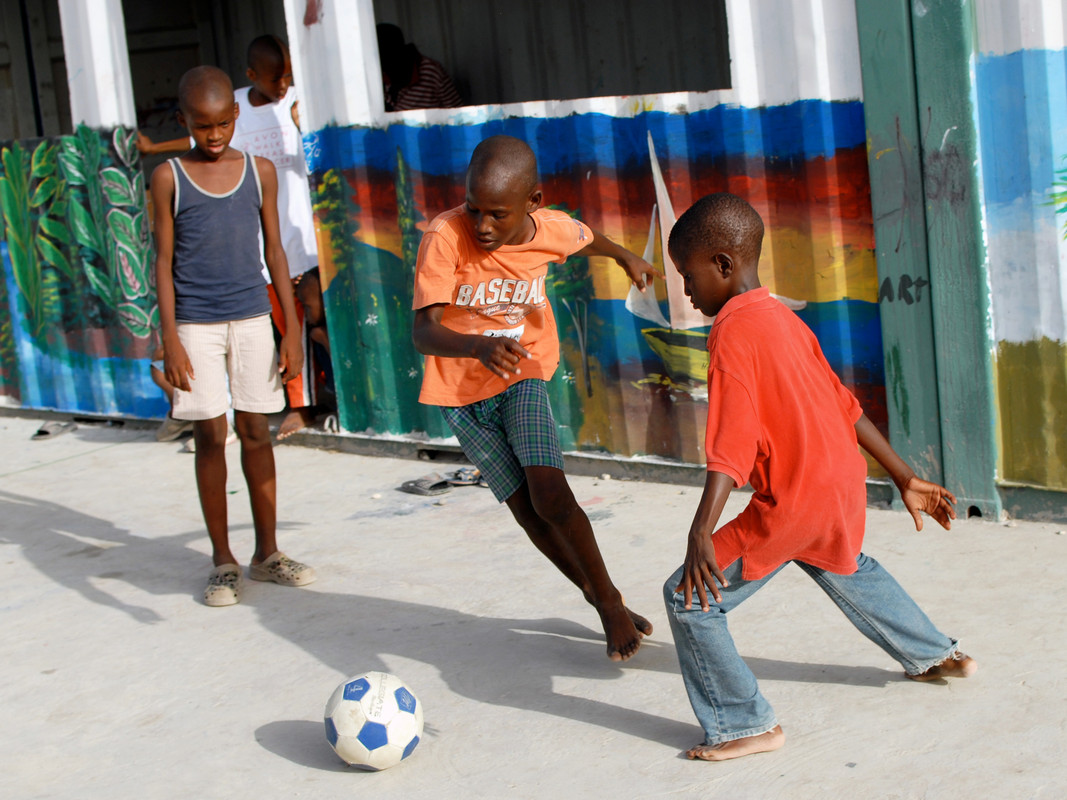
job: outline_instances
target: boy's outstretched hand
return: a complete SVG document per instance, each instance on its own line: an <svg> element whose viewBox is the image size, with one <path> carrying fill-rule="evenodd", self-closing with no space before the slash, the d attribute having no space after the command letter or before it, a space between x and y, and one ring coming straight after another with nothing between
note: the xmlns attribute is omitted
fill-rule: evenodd
<svg viewBox="0 0 1067 800"><path fill-rule="evenodd" d="M504 379L509 379L511 374L522 374L519 365L522 360L532 358L531 354L516 341L507 337L493 337L481 335L475 347L475 355L483 365L496 375Z"/></svg>
<svg viewBox="0 0 1067 800"><path fill-rule="evenodd" d="M155 143L148 137L139 131L138 130L135 141L136 147L141 154L152 154L154 151Z"/></svg>
<svg viewBox="0 0 1067 800"><path fill-rule="evenodd" d="M917 477L911 469L893 449L888 441L865 414L861 414L855 425L858 443L889 473L901 494L902 500L915 521L916 531L922 531L923 521L920 512L924 511L931 516L945 529L950 529L951 521L957 517L954 507L957 498L945 488Z"/></svg>
<svg viewBox="0 0 1067 800"><path fill-rule="evenodd" d="M631 280L643 293L655 277L664 278L663 274L642 258L614 242L595 229L590 229L593 235L593 241L577 254L584 256L599 256L611 258L624 269Z"/></svg>
<svg viewBox="0 0 1067 800"><path fill-rule="evenodd" d="M654 278L663 279L663 274L642 258L626 250L626 256L616 259L617 263L622 266L633 283L643 292L651 285Z"/></svg>
<svg viewBox="0 0 1067 800"><path fill-rule="evenodd" d="M951 520L958 518L954 506L957 501L955 496L944 487L921 479L913 475L905 483L901 489L902 500L915 521L916 530L921 531L923 527L923 520L920 512L924 511L932 517L945 529L951 529Z"/></svg>

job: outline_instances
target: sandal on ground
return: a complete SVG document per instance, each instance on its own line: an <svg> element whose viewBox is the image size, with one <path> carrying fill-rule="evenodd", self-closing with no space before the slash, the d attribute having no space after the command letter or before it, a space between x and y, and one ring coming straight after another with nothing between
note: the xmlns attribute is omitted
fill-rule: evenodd
<svg viewBox="0 0 1067 800"><path fill-rule="evenodd" d="M218 607L232 605L239 602L242 585L241 571L239 566L235 564L223 564L214 568L209 579L208 584L204 592L204 601L207 606Z"/></svg>
<svg viewBox="0 0 1067 800"><path fill-rule="evenodd" d="M908 674L907 677L913 680L923 682L936 680L950 677L967 678L974 674L978 668L976 660L959 651L957 651L941 662L918 674Z"/></svg>
<svg viewBox="0 0 1067 800"><path fill-rule="evenodd" d="M313 568L307 565L292 559L285 555L281 551L277 551L262 563L257 565L249 565L249 577L254 580L261 581L270 581L287 586L303 586L314 582L317 576Z"/></svg>
<svg viewBox="0 0 1067 800"><path fill-rule="evenodd" d="M481 479L480 470L474 467L465 467L452 472L447 475L447 483L455 486L478 485Z"/></svg>
<svg viewBox="0 0 1067 800"><path fill-rule="evenodd" d="M65 433L75 430L77 427L76 423L70 421L66 422L50 421L45 423L32 435L31 440L53 439Z"/></svg>
<svg viewBox="0 0 1067 800"><path fill-rule="evenodd" d="M399 488L400 491L425 496L432 496L442 494L450 491L451 487L448 480L437 473L432 473L421 478L404 482Z"/></svg>

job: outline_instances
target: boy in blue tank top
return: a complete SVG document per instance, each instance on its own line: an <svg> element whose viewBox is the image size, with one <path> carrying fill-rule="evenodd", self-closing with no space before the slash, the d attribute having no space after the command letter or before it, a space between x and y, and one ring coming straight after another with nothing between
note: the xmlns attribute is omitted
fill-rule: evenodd
<svg viewBox="0 0 1067 800"><path fill-rule="evenodd" d="M229 148L238 111L231 82L224 72L214 67L197 67L184 74L179 84L179 123L186 127L195 145L189 152L154 169L151 186L155 218L157 288L166 379L174 386L173 417L194 422L196 480L202 509L213 551L214 566L203 598L209 606L232 605L240 600L242 572L229 546L226 493L227 377L235 411L235 426L242 443L241 463L250 494L256 544L249 568L249 578L293 586L305 585L316 579L313 569L279 552L276 540L276 483L274 459L266 414L284 409L283 383L300 373L303 358L287 263L279 233L276 171L270 161ZM265 259L288 325L277 354L270 319L271 306L260 265L260 234Z"/></svg>

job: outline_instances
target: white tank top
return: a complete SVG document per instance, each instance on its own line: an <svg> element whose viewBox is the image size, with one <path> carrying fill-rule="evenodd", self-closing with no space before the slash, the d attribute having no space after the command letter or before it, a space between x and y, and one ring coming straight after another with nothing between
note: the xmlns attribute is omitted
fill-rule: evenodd
<svg viewBox="0 0 1067 800"><path fill-rule="evenodd" d="M296 87L291 87L281 101L254 107L248 100L249 86L234 91L240 110L231 147L267 158L275 165L278 177L278 202L280 234L291 276L295 277L319 265L306 165L301 134L292 119L292 108L298 99Z"/></svg>

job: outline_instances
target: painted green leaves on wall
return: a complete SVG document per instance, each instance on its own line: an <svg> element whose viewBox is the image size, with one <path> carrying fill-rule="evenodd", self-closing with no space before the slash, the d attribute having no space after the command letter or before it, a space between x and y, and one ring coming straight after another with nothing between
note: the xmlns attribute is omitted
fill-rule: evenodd
<svg viewBox="0 0 1067 800"><path fill-rule="evenodd" d="M4 173L0 180L0 208L3 214L9 253L16 284L26 301L31 317L36 318L38 330L41 322L40 274L32 254L32 233L27 174L27 153L17 142L0 152Z"/></svg>
<svg viewBox="0 0 1067 800"><path fill-rule="evenodd" d="M14 278L21 294L33 335L39 336L47 322L46 306L49 295L54 295L55 281L48 278L44 271L51 266L69 278L75 274L69 259L63 251L65 227L57 218L63 216L65 205L65 181L56 174L55 144L43 140L31 151L16 142L0 151L4 174L0 179L0 199Z"/></svg>
<svg viewBox="0 0 1067 800"><path fill-rule="evenodd" d="M0 150L0 203L12 267L31 335L36 339L45 335L53 322L62 328L118 325L136 338L147 338L158 325L152 270L152 251L145 208L144 179L135 145L136 132L119 128L106 136L81 125L74 135L42 141L31 148L17 141ZM61 295L80 299L63 308Z"/></svg>
<svg viewBox="0 0 1067 800"><path fill-rule="evenodd" d="M117 128L112 135L112 146L118 162L110 166L104 163L105 152L99 134L81 126L75 136L63 138L59 160L66 178L73 187L68 208L70 229L85 255L83 266L92 291L116 312L122 325L136 337L147 338L158 325L158 312L153 291L152 254L144 202L144 182L135 145L136 132Z"/></svg>

